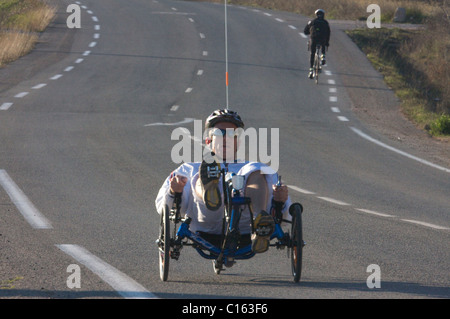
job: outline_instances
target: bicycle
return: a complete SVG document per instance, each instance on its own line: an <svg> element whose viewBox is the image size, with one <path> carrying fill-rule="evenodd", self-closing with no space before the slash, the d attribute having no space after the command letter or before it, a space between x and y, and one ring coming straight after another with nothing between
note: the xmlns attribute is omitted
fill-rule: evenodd
<svg viewBox="0 0 450 319"><path fill-rule="evenodd" d="M252 258L255 254L249 244L243 247L237 246L240 236L239 223L243 210L248 207L253 222L253 213L251 207L251 199L241 195L244 187L244 176L238 175L217 168L210 170L208 174L223 176L222 181L224 193L224 207L222 240L220 245L216 246L203 238L199 234L191 232L189 226L192 218L182 218L180 212L181 194L176 193L174 203L171 209L166 205L161 215L160 234L156 242L158 246L160 278L163 282L168 280L170 259L178 260L183 246L192 246L203 258L213 260L213 266L215 274L220 274L224 268L232 267L236 260L244 260ZM289 211L293 221L283 220L280 204L276 203L273 208L273 215L275 223L274 230L269 240L277 239L275 243L268 245L280 249L288 248L291 261L291 268L294 282L298 283L301 277L304 241L303 241L302 218L303 206L297 202L290 206ZM291 223L291 233L282 231L281 222ZM252 221L251 229L253 233L258 231ZM170 225L175 224L172 230Z"/></svg>
<svg viewBox="0 0 450 319"><path fill-rule="evenodd" d="M313 71L313 77L315 81L316 84L318 84L319 76L320 71L321 73L321 59L320 55L322 50L322 46L321 44L317 44L314 58Z"/></svg>

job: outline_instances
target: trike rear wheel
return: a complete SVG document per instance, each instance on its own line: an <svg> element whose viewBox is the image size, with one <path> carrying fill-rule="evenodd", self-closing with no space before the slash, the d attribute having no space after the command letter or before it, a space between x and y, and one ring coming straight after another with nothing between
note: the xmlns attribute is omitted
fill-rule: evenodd
<svg viewBox="0 0 450 319"><path fill-rule="evenodd" d="M303 247L304 246L302 228L302 206L299 204L293 204L290 209L292 217L291 234L291 264L292 274L296 283L300 281L302 269Z"/></svg>
<svg viewBox="0 0 450 319"><path fill-rule="evenodd" d="M159 259L160 279L163 281L167 281L168 277L169 270L170 252L170 229L169 210L167 205L161 215L160 229L159 250Z"/></svg>

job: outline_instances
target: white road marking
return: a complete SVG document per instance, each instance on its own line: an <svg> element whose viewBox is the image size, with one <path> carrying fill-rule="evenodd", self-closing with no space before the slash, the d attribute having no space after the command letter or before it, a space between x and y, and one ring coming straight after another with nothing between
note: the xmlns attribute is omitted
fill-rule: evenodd
<svg viewBox="0 0 450 319"><path fill-rule="evenodd" d="M94 28L96 31L99 31L101 27L99 26L101 25L95 25Z"/></svg>
<svg viewBox="0 0 450 319"><path fill-rule="evenodd" d="M65 72L69 72L75 68L72 66L70 66L64 69Z"/></svg>
<svg viewBox="0 0 450 319"><path fill-rule="evenodd" d="M350 120L344 116L338 116L338 118L340 121L347 122Z"/></svg>
<svg viewBox="0 0 450 319"><path fill-rule="evenodd" d="M337 107L331 107L332 112L336 113L340 113L340 109Z"/></svg>
<svg viewBox="0 0 450 319"><path fill-rule="evenodd" d="M275 20L282 23L285 21L279 18L276 18Z"/></svg>
<svg viewBox="0 0 450 319"><path fill-rule="evenodd" d="M337 97L335 96L330 96L329 99L330 102L337 102Z"/></svg>
<svg viewBox="0 0 450 319"><path fill-rule="evenodd" d="M19 211L31 226L32 228L37 229L49 229L53 228L49 220L44 217L41 213L33 204L6 172L3 168L0 172L0 183L12 201Z"/></svg>
<svg viewBox="0 0 450 319"><path fill-rule="evenodd" d="M203 53L203 56L208 56L208 51L203 51L202 55Z"/></svg>
<svg viewBox="0 0 450 319"><path fill-rule="evenodd" d="M29 94L29 92L22 92L17 94L13 97L18 98L22 98Z"/></svg>
<svg viewBox="0 0 450 319"><path fill-rule="evenodd" d="M308 38L309 37L302 32L298 33L304 38Z"/></svg>
<svg viewBox="0 0 450 319"><path fill-rule="evenodd" d="M298 29L294 26L292 25L289 25L289 29L290 28L294 30Z"/></svg>
<svg viewBox="0 0 450 319"><path fill-rule="evenodd" d="M175 112L179 109L179 105L173 105L170 110L173 112Z"/></svg>
<svg viewBox="0 0 450 319"><path fill-rule="evenodd" d="M328 84L330 84L332 85L336 84L334 80L330 79L327 80Z"/></svg>
<svg viewBox="0 0 450 319"><path fill-rule="evenodd" d="M337 92L337 88L329 88L329 93L336 93Z"/></svg>
<svg viewBox="0 0 450 319"><path fill-rule="evenodd" d="M92 20L95 22L98 22L99 21L97 17L96 16L92 16Z"/></svg>
<svg viewBox="0 0 450 319"><path fill-rule="evenodd" d="M353 131L361 137L371 142L389 150L406 157L426 165L440 170L445 172L450 173L450 169L443 167L420 158L412 155L403 151L397 149L384 143L377 140L364 133L360 130L354 127L350 127Z"/></svg>
<svg viewBox="0 0 450 319"><path fill-rule="evenodd" d="M350 206L352 205L345 202L331 198L327 197L318 196L316 197L325 201L329 202L342 206Z"/></svg>
<svg viewBox="0 0 450 319"><path fill-rule="evenodd" d="M95 33L93 36L94 39L99 39L100 38L100 34L99 33Z"/></svg>
<svg viewBox="0 0 450 319"><path fill-rule="evenodd" d="M190 118L185 118L184 120L179 122L173 123L164 123L160 122L156 123L152 123L144 125L145 127L156 126L175 126L179 125L193 122L196 119Z"/></svg>
<svg viewBox="0 0 450 319"><path fill-rule="evenodd" d="M91 51L86 51L81 55L86 56L90 55Z"/></svg>
<svg viewBox="0 0 450 319"><path fill-rule="evenodd" d="M199 33L201 39L205 39L206 37L203 33Z"/></svg>
<svg viewBox="0 0 450 319"><path fill-rule="evenodd" d="M73 258L78 262L84 265L119 293L123 297L129 299L153 299L158 298L153 294L140 284L119 270L105 262L82 247L75 245L63 244L61 245L55 245L62 251Z"/></svg>
<svg viewBox="0 0 450 319"><path fill-rule="evenodd" d="M403 221L416 224L427 227L439 230L450 230L450 228L445 227L437 225L424 222L414 220L404 219L400 219Z"/></svg>
<svg viewBox="0 0 450 319"><path fill-rule="evenodd" d="M387 217L391 218L395 217L394 215L390 215L388 214L376 212L371 210L363 209L357 209L359 208L355 209L358 210L358 211L370 214L375 215L382 217Z"/></svg>
<svg viewBox="0 0 450 319"><path fill-rule="evenodd" d="M186 93L191 93L193 90L193 88L187 88L185 92Z"/></svg>
<svg viewBox="0 0 450 319"><path fill-rule="evenodd" d="M48 84L44 83L43 83L36 85L31 88L34 89L36 89L34 90L40 89L46 86Z"/></svg>
<svg viewBox="0 0 450 319"><path fill-rule="evenodd" d="M75 63L78 64L84 61L84 59L82 58L80 58L76 60Z"/></svg>
<svg viewBox="0 0 450 319"><path fill-rule="evenodd" d="M97 42L93 41L95 42L91 42L89 45L90 48L95 47L97 44Z"/></svg>
<svg viewBox="0 0 450 319"><path fill-rule="evenodd" d="M57 74L55 75L49 79L53 80L56 80L62 77L64 75L60 74Z"/></svg>
<svg viewBox="0 0 450 319"><path fill-rule="evenodd" d="M304 194L311 195L315 194L315 193L298 187L293 185L287 185L289 189L290 188L296 191Z"/></svg>
<svg viewBox="0 0 450 319"><path fill-rule="evenodd" d="M0 106L0 110L8 110L13 104L14 103L7 102L5 103L4 103Z"/></svg>
<svg viewBox="0 0 450 319"><path fill-rule="evenodd" d="M199 76L203 75L204 71L202 70L198 70L197 75Z"/></svg>

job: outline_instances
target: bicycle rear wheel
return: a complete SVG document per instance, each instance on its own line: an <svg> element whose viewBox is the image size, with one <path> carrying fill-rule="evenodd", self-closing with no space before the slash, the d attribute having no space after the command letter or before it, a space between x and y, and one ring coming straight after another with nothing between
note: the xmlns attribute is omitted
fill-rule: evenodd
<svg viewBox="0 0 450 319"><path fill-rule="evenodd" d="M160 279L163 281L167 281L168 277L169 270L170 252L170 229L169 210L167 205L161 215L160 229L159 246L159 261Z"/></svg>
<svg viewBox="0 0 450 319"><path fill-rule="evenodd" d="M319 52L318 54L319 46L316 50L314 61L314 75L315 83L318 84L320 68L320 61Z"/></svg>
<svg viewBox="0 0 450 319"><path fill-rule="evenodd" d="M300 281L302 269L303 249L304 244L303 240L302 225L302 211L303 209L301 205L295 202L290 208L290 212L292 216L291 232L292 236L291 241L292 244L291 249L291 264L292 274L296 283Z"/></svg>

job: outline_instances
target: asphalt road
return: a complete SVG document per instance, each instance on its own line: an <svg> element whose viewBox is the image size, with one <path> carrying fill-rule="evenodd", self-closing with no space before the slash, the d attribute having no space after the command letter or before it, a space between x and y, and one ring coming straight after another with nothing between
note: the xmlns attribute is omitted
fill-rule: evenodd
<svg viewBox="0 0 450 319"><path fill-rule="evenodd" d="M180 260L171 264L168 282L160 282L155 241L159 230L159 218L155 211L154 200L163 180L178 165L171 160L171 150L177 141L171 140L171 132L180 125L194 132L194 124L185 119L203 120L213 109L226 106L225 76L224 5L184 1L110 0L82 0L81 29L67 29L65 8L73 1L63 0L56 21L47 31L33 53L0 71L0 255L0 298L121 298L125 297L198 298L450 298L450 191L450 170L405 147L401 148L357 118L352 111L352 104L379 96L378 103L396 105L395 97L375 74L364 57L341 31L335 31L319 86L307 79L308 61L305 38L301 34L307 18L292 14L232 6L228 6L229 106L241 114L249 128L279 128L279 171L290 190L291 199L302 204L305 242L302 283L293 284L286 251L271 250L239 263L219 275L214 274L210 261L203 259L189 247L183 250ZM368 288L369 265L379 265L381 288ZM367 78L359 75L361 84L356 93L341 80L367 69ZM69 288L68 279L75 283L69 265L80 266L80 288Z"/></svg>

